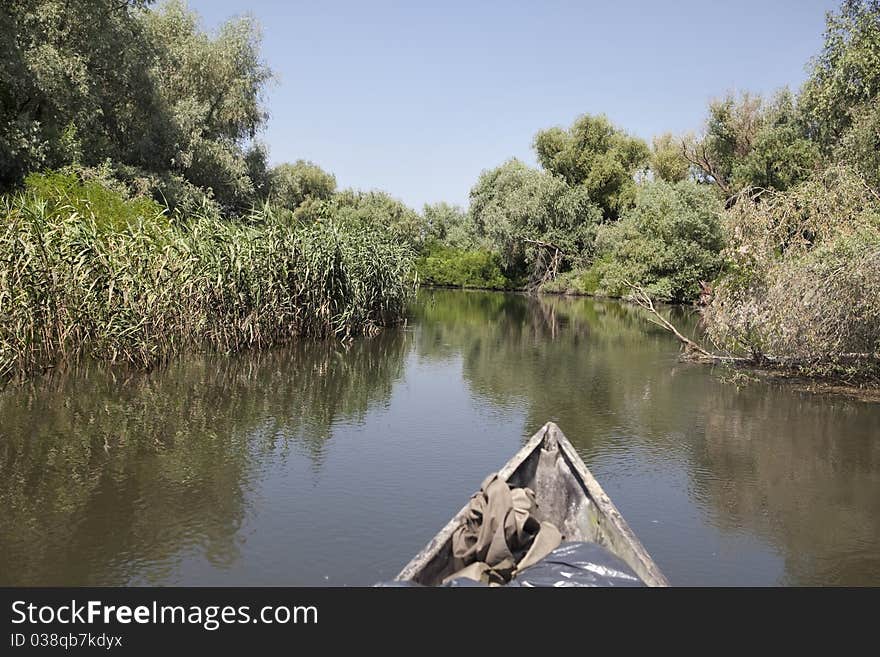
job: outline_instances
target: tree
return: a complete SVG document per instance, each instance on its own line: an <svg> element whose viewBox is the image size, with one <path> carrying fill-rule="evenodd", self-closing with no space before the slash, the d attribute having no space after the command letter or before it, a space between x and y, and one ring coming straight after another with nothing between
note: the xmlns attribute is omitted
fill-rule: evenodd
<svg viewBox="0 0 880 657"><path fill-rule="evenodd" d="M399 200L384 192L378 191L370 191L366 192L347 189L336 194L327 205L327 214L336 221L361 225L388 232L397 240L417 250L421 247L425 237L424 219L415 211Z"/></svg>
<svg viewBox="0 0 880 657"><path fill-rule="evenodd" d="M273 75L260 56L261 31L253 18L245 17L231 20L222 25L213 37L201 30L197 13L188 10L179 0L170 0L158 11L145 12L141 15L149 41L156 53L152 74L167 111L165 117L177 137L169 160L158 165L169 167L197 185L210 189L221 204L231 209L243 209L254 201L258 191L250 177L246 146L264 125L267 115L262 105L262 92Z"/></svg>
<svg viewBox="0 0 880 657"><path fill-rule="evenodd" d="M793 97L787 89L782 89L768 102L758 95L743 93L737 98L732 94L711 103L704 133L699 138L691 137L682 140L681 149L682 155L694 168L700 181L714 184L725 198L730 198L743 188L753 186L783 190L804 181L817 166L818 152L815 146L808 138Z"/></svg>
<svg viewBox="0 0 880 657"><path fill-rule="evenodd" d="M812 62L812 71L802 90L801 101L812 135L827 152L831 151L852 125L858 113L875 103L880 90L880 0L844 0L838 12L827 12L824 46L822 50Z"/></svg>
<svg viewBox="0 0 880 657"><path fill-rule="evenodd" d="M433 240L449 247L466 250L472 249L477 246L477 240L475 228L471 216L459 206L442 202L433 205L425 204L423 212L427 240Z"/></svg>
<svg viewBox="0 0 880 657"><path fill-rule="evenodd" d="M485 238L504 259L506 274L513 279L526 272L534 286L548 280L564 269L583 262L589 255L597 226L602 220L601 210L592 202L586 186L568 184L560 177L528 167L519 160L513 159L496 168L483 172L470 194L471 212L478 236Z"/></svg>
<svg viewBox="0 0 880 657"><path fill-rule="evenodd" d="M261 95L272 74L259 56L260 36L256 23L248 17L229 21L212 36L202 30L197 16L177 0L171 0L158 11L148 10L149 0L23 0L0 5L0 187L7 189L20 183L27 172L73 164L94 168L110 160L128 179L155 180L159 186L153 191L164 198L167 185L179 187L182 180L200 187L228 209L240 210L249 206L262 192L259 179L265 175L265 156L252 141L267 119Z"/></svg>
<svg viewBox="0 0 880 657"><path fill-rule="evenodd" d="M135 161L144 154L158 150L163 153L173 141L164 125L164 108L147 65L154 58L139 18L141 9L149 3L141 0L23 0L0 5L0 187L6 188L21 182L25 174L34 170L59 167L71 163L96 164L107 158Z"/></svg>
<svg viewBox="0 0 880 657"><path fill-rule="evenodd" d="M808 138L793 96L785 89L776 94L772 100L764 105L758 119L758 124L747 152L743 157L733 163L731 174L731 182L735 190L751 186L784 191L807 179L817 168L820 158L817 145Z"/></svg>
<svg viewBox="0 0 880 657"><path fill-rule="evenodd" d="M683 302L694 300L699 293L701 281L712 281L721 269L722 260L720 254L723 244L720 216L722 206L710 188L692 181L673 183L656 181L645 183L639 187L635 205L618 222L600 227L596 246L600 287L607 293L621 296L629 292L629 283L640 285L652 297L668 301Z"/></svg>
<svg viewBox="0 0 880 657"><path fill-rule="evenodd" d="M834 158L849 165L861 174L867 183L873 186L876 192L880 194L880 105L876 103L852 112L852 124L834 150Z"/></svg>
<svg viewBox="0 0 880 657"><path fill-rule="evenodd" d="M650 160L650 168L656 179L674 183L684 180L690 175L690 164L683 154L680 141L670 133L665 133L653 138Z"/></svg>
<svg viewBox="0 0 880 657"><path fill-rule="evenodd" d="M571 186L583 186L591 198L604 212L606 219L614 219L631 203L635 193L634 176L637 170L646 166L650 153L645 142L618 129L603 115L593 116L586 114L578 118L568 130L558 127L538 132L534 141L534 146L540 165L548 172L562 178Z"/></svg>
<svg viewBox="0 0 880 657"><path fill-rule="evenodd" d="M304 160L299 160L293 164L287 163L280 164L272 169L269 174L269 200L283 207L294 210L308 199L319 200L330 200L336 189L336 179L334 175L325 171L315 164Z"/></svg>

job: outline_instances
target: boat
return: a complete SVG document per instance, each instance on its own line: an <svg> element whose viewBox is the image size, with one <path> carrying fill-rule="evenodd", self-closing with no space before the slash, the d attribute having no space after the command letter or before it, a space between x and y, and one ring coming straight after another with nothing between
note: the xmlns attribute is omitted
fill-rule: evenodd
<svg viewBox="0 0 880 657"><path fill-rule="evenodd" d="M554 523L566 541L592 542L600 545L625 562L646 585L659 587L670 586L668 581L558 426L548 421L497 474L512 487L528 487L534 491L540 520ZM456 570L452 551L452 534L465 521L468 505L464 506L415 557L401 571L394 580L435 587Z"/></svg>

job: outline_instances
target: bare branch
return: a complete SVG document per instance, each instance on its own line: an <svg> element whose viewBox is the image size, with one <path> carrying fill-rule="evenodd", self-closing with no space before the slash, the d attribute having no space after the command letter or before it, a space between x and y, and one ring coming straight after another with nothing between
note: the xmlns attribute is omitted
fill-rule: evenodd
<svg viewBox="0 0 880 657"><path fill-rule="evenodd" d="M625 281L626 285L632 290L632 300L636 303L650 312L653 317L651 321L672 333L683 344L685 352L688 356L703 360L722 361L745 361L749 359L738 357L721 355L710 352L700 345L683 334L670 322L659 313L650 297L641 286Z"/></svg>

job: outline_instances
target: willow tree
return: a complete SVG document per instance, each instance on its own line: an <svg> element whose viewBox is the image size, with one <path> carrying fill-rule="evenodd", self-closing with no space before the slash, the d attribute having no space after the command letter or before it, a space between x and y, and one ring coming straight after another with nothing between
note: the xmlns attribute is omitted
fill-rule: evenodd
<svg viewBox="0 0 880 657"><path fill-rule="evenodd" d="M680 141L671 133L665 133L653 138L650 159L650 167L655 179L661 180L672 183L680 182L688 178L690 174L690 163L684 156Z"/></svg>
<svg viewBox="0 0 880 657"><path fill-rule="evenodd" d="M880 0L844 0L837 12L827 12L823 49L813 61L810 76L803 87L801 101L814 137L829 151L852 125L858 114L873 104L876 109L876 100L880 91Z"/></svg>
<svg viewBox="0 0 880 657"><path fill-rule="evenodd" d="M334 175L324 170L314 163L303 160L299 160L294 163L283 163L273 168L269 174L269 200L283 207L293 210L309 200L330 200L336 189L336 179Z"/></svg>
<svg viewBox="0 0 880 657"><path fill-rule="evenodd" d="M170 148L174 137L168 134L165 107L147 65L154 55L139 17L148 0L24 0L0 4L0 188L17 184L28 172L75 162L96 163L107 158L143 164Z"/></svg>
<svg viewBox="0 0 880 657"><path fill-rule="evenodd" d="M813 61L811 73L803 88L801 101L811 134L818 142L826 155L835 160L842 160L857 169L875 189L880 190L880 0L846 0L837 12L827 14L824 47Z"/></svg>
<svg viewBox="0 0 880 657"><path fill-rule="evenodd" d="M442 202L434 204L425 204L422 211L426 233L426 239L457 249L467 250L476 248L478 244L474 223L469 213L457 205Z"/></svg>
<svg viewBox="0 0 880 657"><path fill-rule="evenodd" d="M815 170L819 162L819 153L816 145L809 137L795 98L788 89L782 89L768 100L758 95L744 93L738 96L731 94L710 103L704 133L700 136L682 140L682 154L692 166L699 180L715 185L726 199L747 187L758 187L785 190L807 179Z"/></svg>
<svg viewBox="0 0 880 657"><path fill-rule="evenodd" d="M484 171L470 193L470 210L478 236L485 238L503 257L508 276L514 278L523 273L527 274L532 285L538 285L551 279L562 270L583 262L590 252L597 226L602 220L602 210L591 200L587 186L568 184L563 178L527 166L519 160L513 159L496 168Z"/></svg>
<svg viewBox="0 0 880 657"><path fill-rule="evenodd" d="M569 185L582 187L589 196L603 211L607 219L616 219L622 210L631 205L635 195L635 173L647 165L650 154L647 143L617 128L603 115L594 116L587 114L580 116L569 129L556 127L538 132L533 141L539 164L548 172L560 177Z"/></svg>
<svg viewBox="0 0 880 657"><path fill-rule="evenodd" d="M174 0L153 11L148 0L23 0L0 4L0 188L10 188L32 171L74 164L89 167L112 161L121 177L183 181L204 188L222 204L232 208L247 207L262 191L266 155L252 141L267 120L261 97L271 74L260 55L260 31L252 18L231 19L211 35L203 29L196 14Z"/></svg>
<svg viewBox="0 0 880 657"><path fill-rule="evenodd" d="M260 54L261 35L259 27L253 18L245 16L225 22L213 36L201 29L198 15L178 0L171 0L158 11L143 12L141 16L148 39L157 54L151 73L166 110L168 125L177 138L163 165L201 187L209 188L222 204L232 208L246 206L263 191L255 187L255 179L260 177L264 159L247 150L255 148L251 142L264 125L267 115L262 103L262 94L272 75Z"/></svg>

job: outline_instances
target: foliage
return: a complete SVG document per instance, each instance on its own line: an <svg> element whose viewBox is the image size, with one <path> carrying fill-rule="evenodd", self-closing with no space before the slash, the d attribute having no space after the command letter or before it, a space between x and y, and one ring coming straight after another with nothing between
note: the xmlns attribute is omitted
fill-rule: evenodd
<svg viewBox="0 0 880 657"><path fill-rule="evenodd" d="M542 292L559 294L600 296L601 275L598 270L598 263L585 270L574 270L560 274L556 279L546 282L541 288Z"/></svg>
<svg viewBox="0 0 880 657"><path fill-rule="evenodd" d="M83 180L73 171L32 174L25 179L26 194L39 199L45 204L45 211L51 216L61 213L75 213L84 217L90 217L99 230L120 230L141 220L147 216L159 223L167 223L167 218L162 208L153 200L144 196L129 197L124 186L109 178L102 179L98 178Z"/></svg>
<svg viewBox="0 0 880 657"><path fill-rule="evenodd" d="M615 296L623 296L629 292L629 283L638 284L652 297L667 301L681 302L694 300L699 294L701 281L711 282L720 270L722 241L719 201L709 188L690 181L671 184L661 180L640 186L634 207L616 224L601 226L597 240L598 259L594 270L602 292Z"/></svg>
<svg viewBox="0 0 880 657"><path fill-rule="evenodd" d="M516 286L503 274L501 259L497 254L486 250L467 250L451 247L445 247L435 243L416 262L416 269L420 283L428 285L458 287L492 289L509 289Z"/></svg>
<svg viewBox="0 0 880 657"><path fill-rule="evenodd" d="M604 115L594 116L586 114L579 117L568 130L558 127L540 131L535 137L534 146L540 165L548 172L562 178L571 186L583 186L591 200L601 207L606 218L613 219L631 204L635 191L634 174L648 163L650 153L648 147L641 139L631 136L614 126Z"/></svg>
<svg viewBox="0 0 880 657"><path fill-rule="evenodd" d="M470 215L458 206L442 202L432 205L425 204L422 212L426 231L426 241L432 241L447 245L456 249L468 250L476 247L478 241L476 233L476 228Z"/></svg>
<svg viewBox="0 0 880 657"><path fill-rule="evenodd" d="M852 124L833 151L834 159L847 164L859 172L863 177L876 191L880 192L880 103L876 102L872 105L852 112Z"/></svg>
<svg viewBox="0 0 880 657"><path fill-rule="evenodd" d="M806 137L794 98L788 90L782 90L764 107L750 147L744 156L732 166L731 181L734 191L749 186L775 189L783 191L808 178L816 168L819 161L818 147Z"/></svg>
<svg viewBox="0 0 880 657"><path fill-rule="evenodd" d="M652 146L650 158L650 168L654 175L655 179L673 183L682 181L688 178L690 173L690 164L683 154L681 142L670 133L665 133L652 139Z"/></svg>
<svg viewBox="0 0 880 657"><path fill-rule="evenodd" d="M731 240L725 251L729 271L718 283L711 303L704 314L709 335L720 347L761 360L770 356L776 361L804 367L809 373L849 373L877 370L880 345L880 200L855 171L839 165L785 193L769 192L748 196L737 203L727 217L727 231Z"/></svg>
<svg viewBox="0 0 880 657"><path fill-rule="evenodd" d="M294 210L309 199L318 200L329 200L336 190L336 180L335 176L323 170L316 164L302 160L292 163L284 163L273 168L269 174L270 183L269 196L270 202L282 207Z"/></svg>
<svg viewBox="0 0 880 657"><path fill-rule="evenodd" d="M143 2L116 2L96 0L27 0L3 3L0 10L0 188L16 184L30 171L71 163L85 157L92 164L109 157L127 160L144 156L149 150L168 146L161 120L161 100L145 63L152 57L138 14ZM136 99L129 90L138 90Z"/></svg>
<svg viewBox="0 0 880 657"><path fill-rule="evenodd" d="M336 194L325 209L334 220L342 225L350 225L361 229L377 231L389 235L398 242L414 250L418 250L423 242L425 230L422 217L415 211L386 192L378 191L361 192L348 189Z"/></svg>
<svg viewBox="0 0 880 657"><path fill-rule="evenodd" d="M385 232L356 225L331 222L291 223L269 211L255 213L248 222L229 222L209 213L169 222L153 202L142 199L130 199L63 176L50 175L31 179L30 190L3 199L4 220L0 232L0 376L26 375L84 356L149 367L186 347L207 347L224 351L275 344L297 336L345 336L366 332L401 317L411 288L411 251Z"/></svg>
<svg viewBox="0 0 880 657"><path fill-rule="evenodd" d="M801 101L813 136L829 153L851 126L857 114L872 105L876 108L876 100L880 90L880 0L843 0L838 12L827 13L823 49L813 61L811 73L802 91Z"/></svg>
<svg viewBox="0 0 880 657"><path fill-rule="evenodd" d="M730 94L724 98L711 103L704 133L701 137L685 139L682 153L695 169L699 180L715 184L726 199L746 187L752 186L784 190L807 178L816 167L818 160L818 148L808 139L794 99L789 91L781 90L768 102L758 96L745 93L738 98Z"/></svg>
<svg viewBox="0 0 880 657"><path fill-rule="evenodd" d="M108 161L160 178L175 177L206 190L207 196L229 209L241 212L266 191L259 188L266 162L259 147L250 143L267 119L260 99L271 74L259 56L260 35L257 26L249 17L228 21L212 36L202 31L196 14L176 0L169 1L158 10L147 10L145 0L25 0L0 7L0 142L0 189L18 185L28 172L74 164L92 167Z"/></svg>
<svg viewBox="0 0 880 657"><path fill-rule="evenodd" d="M597 225L602 221L601 210L591 201L586 186L570 186L562 178L529 167L514 158L494 169L483 172L470 194L472 216L478 236L485 239L502 257L506 276L514 278L525 272L540 277L547 266L544 256L548 248L558 250L562 257L562 264L567 267L583 262L591 250Z"/></svg>

